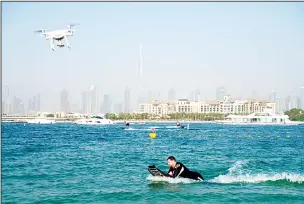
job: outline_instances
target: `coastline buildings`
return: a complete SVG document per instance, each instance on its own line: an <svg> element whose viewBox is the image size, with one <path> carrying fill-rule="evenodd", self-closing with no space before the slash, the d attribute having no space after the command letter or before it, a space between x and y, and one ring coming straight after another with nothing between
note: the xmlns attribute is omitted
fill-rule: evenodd
<svg viewBox="0 0 304 204"><path fill-rule="evenodd" d="M138 112L141 113L146 113L160 115L166 115L171 113L175 113L176 112L175 109L176 107L174 103L167 102L161 101L152 101L149 103L141 103L139 104L139 108Z"/></svg>
<svg viewBox="0 0 304 204"><path fill-rule="evenodd" d="M224 100L204 101L190 101L187 99L179 99L174 103L158 101L153 101L149 103L143 103L139 104L138 108L139 113L146 113L153 114L164 115L172 113L210 113L233 114L249 114L257 112L261 112L276 113L276 107L274 102L266 100L231 100L230 96L224 96Z"/></svg>

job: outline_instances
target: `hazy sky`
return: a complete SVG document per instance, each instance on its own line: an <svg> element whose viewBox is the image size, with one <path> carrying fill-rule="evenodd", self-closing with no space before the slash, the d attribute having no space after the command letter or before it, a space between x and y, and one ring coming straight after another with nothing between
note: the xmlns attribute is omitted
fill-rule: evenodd
<svg viewBox="0 0 304 204"><path fill-rule="evenodd" d="M159 91L165 100L169 88L174 88L178 97L187 97L192 90L201 89L202 99L206 96L211 99L215 97L215 86L224 85L232 96L250 97L254 90L258 96L265 96L275 89L278 96L284 96L297 90L304 82L304 3L112 3L79 3L75 2L67 3L48 2L44 3L12 3L4 2L2 8L3 12L2 17L3 85L8 85L12 94L20 97L27 102L28 98L40 92L43 109L55 109L59 107L59 92L64 88L69 91L72 103L80 103L80 93L89 88L90 84L95 84L100 95L111 93L114 102L122 102L125 86L132 88L131 99L136 103L139 84L138 72L140 43L143 44L144 87L148 90ZM69 38L71 49L56 47L55 53L51 50L49 41L32 31L43 28L49 30L64 29L71 23L80 23L74 36Z"/></svg>

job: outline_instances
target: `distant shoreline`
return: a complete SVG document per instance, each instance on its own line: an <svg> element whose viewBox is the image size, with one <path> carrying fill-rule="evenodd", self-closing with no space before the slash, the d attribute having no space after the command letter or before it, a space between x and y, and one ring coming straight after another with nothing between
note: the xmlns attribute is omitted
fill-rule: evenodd
<svg viewBox="0 0 304 204"><path fill-rule="evenodd" d="M175 123L178 121L176 120L139 120L134 119L130 120L112 120L116 123L124 123L125 121L130 123L130 124L153 123ZM1 119L1 122L5 122L10 123L8 122L17 123L27 123L28 120L36 119L37 118L33 118L29 119L11 119L9 120L5 119ZM76 120L74 119L56 118L43 118L46 119L55 120L56 122L61 123L72 123ZM211 121L207 121L197 120L196 121L192 120L177 120L181 123L213 123L217 122L215 120Z"/></svg>

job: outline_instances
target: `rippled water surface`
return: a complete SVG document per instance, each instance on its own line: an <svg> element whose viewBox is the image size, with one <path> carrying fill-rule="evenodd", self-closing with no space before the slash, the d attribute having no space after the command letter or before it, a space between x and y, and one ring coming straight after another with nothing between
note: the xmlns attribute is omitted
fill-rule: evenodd
<svg viewBox="0 0 304 204"><path fill-rule="evenodd" d="M71 124L65 124L45 125L2 123L2 203L160 203L215 203L220 202L267 203L303 203L304 199L304 125L298 126L227 126L211 124L190 124L190 130L172 128L172 124L159 124L133 125L132 130L122 130L118 124L113 126L83 126ZM192 170L200 172L205 178L205 182L198 182L185 179L166 179L150 176L147 170L148 165L154 164L163 170L167 170L166 159L170 154L174 156ZM150 139L148 135L150 127L157 127L157 139Z"/></svg>

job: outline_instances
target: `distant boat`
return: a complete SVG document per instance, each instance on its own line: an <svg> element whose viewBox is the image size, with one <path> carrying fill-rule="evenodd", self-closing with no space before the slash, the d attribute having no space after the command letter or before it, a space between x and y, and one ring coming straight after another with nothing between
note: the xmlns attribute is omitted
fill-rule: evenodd
<svg viewBox="0 0 304 204"><path fill-rule="evenodd" d="M46 119L42 119L38 118L36 119L32 119L27 121L27 123L34 124L54 124L57 122L54 120Z"/></svg>
<svg viewBox="0 0 304 204"><path fill-rule="evenodd" d="M216 123L221 124L240 125L295 125L304 124L303 122L297 122L289 120L289 116L287 115L280 115L265 113L252 113L254 114L246 115L231 115L227 116L225 120L216 121Z"/></svg>
<svg viewBox="0 0 304 204"><path fill-rule="evenodd" d="M74 124L87 125L110 125L115 123L112 120L108 119L107 119L103 116L92 116L91 118L87 118L81 119L75 121Z"/></svg>

